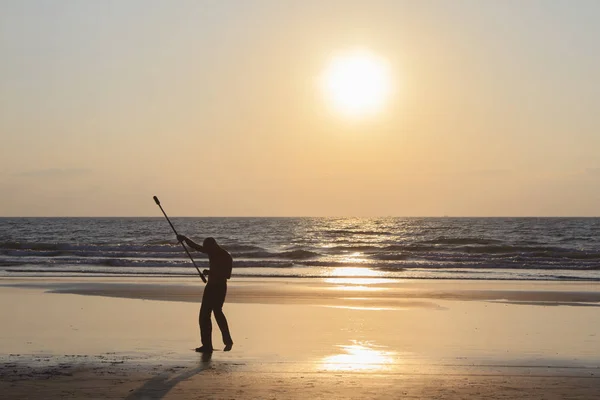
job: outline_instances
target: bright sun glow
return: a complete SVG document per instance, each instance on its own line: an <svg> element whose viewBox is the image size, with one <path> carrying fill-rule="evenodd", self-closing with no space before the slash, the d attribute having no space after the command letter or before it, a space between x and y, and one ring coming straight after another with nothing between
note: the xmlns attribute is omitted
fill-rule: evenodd
<svg viewBox="0 0 600 400"><path fill-rule="evenodd" d="M326 96L335 110L349 117L361 117L371 115L381 111L388 99L392 88L392 83L387 63L375 54L362 50L345 53L334 58L324 73L322 85Z"/></svg>

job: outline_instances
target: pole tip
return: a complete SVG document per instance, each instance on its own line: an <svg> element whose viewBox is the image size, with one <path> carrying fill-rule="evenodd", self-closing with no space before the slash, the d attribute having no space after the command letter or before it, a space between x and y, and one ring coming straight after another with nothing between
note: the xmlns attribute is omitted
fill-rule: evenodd
<svg viewBox="0 0 600 400"><path fill-rule="evenodd" d="M160 202L157 196L153 196L153 198L154 200L157 205L160 205Z"/></svg>

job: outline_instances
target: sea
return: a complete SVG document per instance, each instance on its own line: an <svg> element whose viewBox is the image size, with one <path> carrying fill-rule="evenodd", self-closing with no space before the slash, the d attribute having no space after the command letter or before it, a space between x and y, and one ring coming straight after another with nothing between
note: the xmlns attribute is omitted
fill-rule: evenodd
<svg viewBox="0 0 600 400"><path fill-rule="evenodd" d="M177 231L200 243L206 237L214 237L234 258L233 277L292 278L330 278L517 280L573 281L600 281L600 218L294 218L208 218L182 217L170 218ZM198 278L197 272L164 217L150 218L0 218L0 277L114 276ZM209 267L205 254L192 251L192 256L200 269Z"/></svg>

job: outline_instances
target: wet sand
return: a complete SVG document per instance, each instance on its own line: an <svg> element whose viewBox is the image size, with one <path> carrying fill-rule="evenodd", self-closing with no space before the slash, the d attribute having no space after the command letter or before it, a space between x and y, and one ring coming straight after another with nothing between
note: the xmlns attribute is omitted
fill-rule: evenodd
<svg viewBox="0 0 600 400"><path fill-rule="evenodd" d="M72 278L50 279L4 279L0 280L0 319L3 323L0 345L0 392L7 398L149 398L156 399L229 398L233 399L268 398L470 398L593 399L600 391L600 285L591 283L437 281L320 280L240 279L231 282L225 309L235 342L232 352L215 351L209 359L191 350L199 344L197 316L203 285L194 279ZM216 324L213 339L218 350L221 341Z"/></svg>

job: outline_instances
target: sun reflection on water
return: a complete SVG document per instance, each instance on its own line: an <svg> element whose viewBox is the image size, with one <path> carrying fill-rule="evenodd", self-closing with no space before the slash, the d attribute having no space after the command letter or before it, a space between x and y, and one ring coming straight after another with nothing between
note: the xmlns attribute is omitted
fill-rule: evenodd
<svg viewBox="0 0 600 400"><path fill-rule="evenodd" d="M331 276L336 277L374 277L381 276L381 272L364 267L337 267L331 270Z"/></svg>
<svg viewBox="0 0 600 400"><path fill-rule="evenodd" d="M383 278L384 274L380 271L379 271L364 267L335 267L329 273L329 277L324 280L327 283L346 285L359 285L372 284L385 283L390 280Z"/></svg>
<svg viewBox="0 0 600 400"><path fill-rule="evenodd" d="M339 354L328 356L322 359L321 364L322 369L329 371L381 371L390 369L393 362L393 355L396 353L376 349L374 346L367 343L357 342L353 344L344 346L342 345L338 346L343 352Z"/></svg>
<svg viewBox="0 0 600 400"><path fill-rule="evenodd" d="M356 291L360 292L365 291L381 291L384 289L382 288L365 286L363 285L343 285L339 286L336 286L330 289L333 289L331 290L344 291ZM341 282L337 282L335 283L339 283Z"/></svg>

